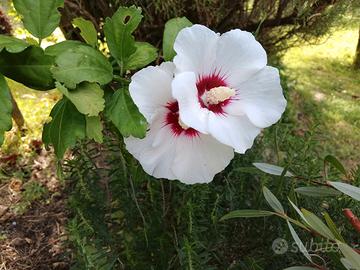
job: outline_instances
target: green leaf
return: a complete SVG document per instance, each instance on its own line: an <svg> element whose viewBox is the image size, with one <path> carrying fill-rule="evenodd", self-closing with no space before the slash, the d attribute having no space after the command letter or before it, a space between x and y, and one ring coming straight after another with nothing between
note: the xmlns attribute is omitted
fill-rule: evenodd
<svg viewBox="0 0 360 270"><path fill-rule="evenodd" d="M99 143L103 143L103 137L102 130L103 132L103 127L100 116L97 116L89 117L87 115L86 120L86 134L87 138L92 139L97 142Z"/></svg>
<svg viewBox="0 0 360 270"><path fill-rule="evenodd" d="M292 236L295 242L296 243L300 250L309 261L312 262L312 260L306 248L296 232L293 227L287 219L286 221Z"/></svg>
<svg viewBox="0 0 360 270"><path fill-rule="evenodd" d="M10 90L8 86L4 76L0 73L0 147L3 143L4 139L4 133L5 131L9 131L12 127L12 108L13 108L11 99Z"/></svg>
<svg viewBox="0 0 360 270"><path fill-rule="evenodd" d="M339 241L345 242L344 238L342 236L338 230L335 224L328 213L326 212L325 211L324 216L325 220L329 228L334 235L336 239L341 240Z"/></svg>
<svg viewBox="0 0 360 270"><path fill-rule="evenodd" d="M332 165L339 171L344 175L346 176L347 174L346 170L340 161L335 157L331 155L327 155L324 160L325 165L326 163L330 163Z"/></svg>
<svg viewBox="0 0 360 270"><path fill-rule="evenodd" d="M247 218L264 217L274 215L275 213L269 211L261 210L245 209L241 209L243 210L236 210L229 213L223 216L220 220L221 221L229 219L238 218Z"/></svg>
<svg viewBox="0 0 360 270"><path fill-rule="evenodd" d="M55 105L50 114L52 118L51 122L44 125L43 134L43 140L46 145L52 144L54 148L56 155L58 159L62 159L64 154L67 149L74 146L78 139L83 139L86 135L86 123L85 116L79 112L76 108L67 98L63 98Z"/></svg>
<svg viewBox="0 0 360 270"><path fill-rule="evenodd" d="M302 212L308 224L312 229L325 237L329 239L335 240L335 237L331 231L321 220L321 219L316 216L316 215L305 209L301 209Z"/></svg>
<svg viewBox="0 0 360 270"><path fill-rule="evenodd" d="M64 0L13 0L14 7L21 16L25 27L31 34L41 39L49 36L56 28L59 24L60 20L60 14L58 8L64 6Z"/></svg>
<svg viewBox="0 0 360 270"><path fill-rule="evenodd" d="M133 136L139 138L144 138L146 134L147 126L146 118L141 114L131 98L128 89L118 89L113 95L110 101L107 105L106 114L107 118L112 121L112 122L124 137Z"/></svg>
<svg viewBox="0 0 360 270"><path fill-rule="evenodd" d="M282 205L278 199L275 196L268 188L264 186L263 189L263 193L266 200L271 207L277 212L283 214L285 213Z"/></svg>
<svg viewBox="0 0 360 270"><path fill-rule="evenodd" d="M78 85L76 89L70 91L65 87L58 82L56 82L56 86L58 90L64 94L76 107L79 112L88 116L98 116L100 112L104 110L105 107L104 92L98 84L85 82Z"/></svg>
<svg viewBox="0 0 360 270"><path fill-rule="evenodd" d="M58 56L55 61L56 65L51 70L55 79L60 82L65 84L66 87L74 89L77 84L85 81L90 82L96 82L102 85L109 83L112 79L112 67L105 56L98 51L88 46L79 46L68 50Z"/></svg>
<svg viewBox="0 0 360 270"><path fill-rule="evenodd" d="M156 48L150 44L146 42L135 42L136 50L128 59L128 60L124 66L125 70L134 70L142 68L146 66L155 60L156 60L157 56L158 56Z"/></svg>
<svg viewBox="0 0 360 270"><path fill-rule="evenodd" d="M54 58L51 56L45 55L43 50L39 47L31 46L19 53L10 53L6 51L2 51L0 54L0 71L3 75L16 81L23 84L28 87L39 90L49 90L54 88L54 81L50 69L54 62Z"/></svg>
<svg viewBox="0 0 360 270"><path fill-rule="evenodd" d="M264 163L253 163L254 166L260 170L268 174L280 176L282 175L285 169L281 167L270 164ZM290 173L292 172L287 171L285 175L287 177L294 177L294 174Z"/></svg>
<svg viewBox="0 0 360 270"><path fill-rule="evenodd" d="M300 194L312 197L319 197L334 196L338 196L342 194L336 190L333 189L328 187L320 187L310 186L308 187L300 187L295 189L295 193L296 192Z"/></svg>
<svg viewBox="0 0 360 270"><path fill-rule="evenodd" d="M337 240L336 241L338 246L341 251L347 260L352 266L353 269L360 270L360 255L356 252L349 246L348 245Z"/></svg>
<svg viewBox="0 0 360 270"><path fill-rule="evenodd" d="M81 46L89 46L79 41L71 40L67 40L50 46L45 49L45 54L51 56L57 57L58 56L64 52L70 49L72 49Z"/></svg>
<svg viewBox="0 0 360 270"><path fill-rule="evenodd" d="M360 201L360 188L352 185L341 182L334 182L328 181L327 183L329 184L341 192L349 196L358 201Z"/></svg>
<svg viewBox="0 0 360 270"><path fill-rule="evenodd" d="M176 54L173 47L175 41L178 34L183 28L191 26L192 24L186 17L183 17L179 18L173 18L166 22L165 27L163 38L163 55L165 60L167 61L171 61L174 57Z"/></svg>
<svg viewBox="0 0 360 270"><path fill-rule="evenodd" d="M307 222L305 217L299 208L288 198L289 201L292 206L302 219L303 221Z"/></svg>
<svg viewBox="0 0 360 270"><path fill-rule="evenodd" d="M303 266L293 266L295 267L290 267L283 270L318 270L318 268L309 267Z"/></svg>
<svg viewBox="0 0 360 270"><path fill-rule="evenodd" d="M79 18L75 18L72 22L73 25L80 29L81 32L80 33L81 37L85 40L86 43L94 47L96 47L98 42L97 39L97 32L92 22L81 17L77 17Z"/></svg>
<svg viewBox="0 0 360 270"><path fill-rule="evenodd" d="M138 26L142 19L141 9L134 6L129 7L120 7L117 11L112 18L107 18L104 27L104 31L107 42L111 55L120 63L123 68L127 65L128 60L131 55L136 52L135 40L132 34Z"/></svg>
<svg viewBox="0 0 360 270"><path fill-rule="evenodd" d="M0 52L4 49L11 53L17 53L22 51L29 47L29 43L28 45L25 41L9 36L5 35L0 35Z"/></svg>

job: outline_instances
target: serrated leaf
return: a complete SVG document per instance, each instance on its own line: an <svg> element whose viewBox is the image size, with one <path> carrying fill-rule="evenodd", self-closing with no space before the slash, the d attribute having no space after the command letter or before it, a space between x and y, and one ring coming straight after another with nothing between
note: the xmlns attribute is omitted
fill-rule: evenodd
<svg viewBox="0 0 360 270"><path fill-rule="evenodd" d="M137 42L135 43L136 49L136 51L129 57L127 62L126 63L124 68L127 70L134 70L139 69L146 66L155 60L156 60L157 56L158 56L156 48L150 44L146 42Z"/></svg>
<svg viewBox="0 0 360 270"><path fill-rule="evenodd" d="M3 143L4 139L4 132L9 131L12 127L12 108L13 108L11 99L10 90L8 86L4 76L0 73L0 147Z"/></svg>
<svg viewBox="0 0 360 270"><path fill-rule="evenodd" d="M283 214L285 213L282 205L278 199L275 196L268 188L264 186L263 189L263 193L266 200L270 206L271 207L277 212Z"/></svg>
<svg viewBox="0 0 360 270"><path fill-rule="evenodd" d="M0 35L0 52L4 49L11 53L17 53L22 51L31 45L27 44L25 41L9 36L5 35Z"/></svg>
<svg viewBox="0 0 360 270"><path fill-rule="evenodd" d="M76 107L79 112L88 116L98 116L100 112L104 110L105 107L104 92L98 84L92 83L84 82L78 85L76 89L70 91L60 83L56 82L56 86L58 90L64 94Z"/></svg>
<svg viewBox="0 0 360 270"><path fill-rule="evenodd" d="M335 237L331 231L321 220L321 219L314 214L309 211L305 209L301 209L302 212L308 224L312 229L325 237L330 239L335 240Z"/></svg>
<svg viewBox="0 0 360 270"><path fill-rule="evenodd" d="M245 209L241 209L243 210L236 210L229 213L223 216L220 220L221 221L234 218L247 218L264 217L274 215L275 213L269 211L261 210Z"/></svg>
<svg viewBox="0 0 360 270"><path fill-rule="evenodd" d="M31 46L19 53L10 53L6 51L2 51L0 54L0 72L5 76L20 83L21 83L30 88L40 90L49 90L54 88L54 80L50 71L50 69L54 62L54 57L45 55L43 50L39 47Z"/></svg>
<svg viewBox="0 0 360 270"><path fill-rule="evenodd" d="M81 46L88 46L88 45L79 41L71 40L68 40L49 46L45 49L45 54L47 55L56 57L61 54L70 49L72 49Z"/></svg>
<svg viewBox="0 0 360 270"><path fill-rule="evenodd" d="M346 176L347 175L346 170L340 161L335 157L331 155L327 155L324 159L325 164L326 163L330 163L332 165L339 171L344 175Z"/></svg>
<svg viewBox="0 0 360 270"><path fill-rule="evenodd" d="M77 17L79 18L75 18L72 22L73 25L80 29L80 33L81 37L85 40L86 43L94 47L96 47L98 42L97 39L97 32L92 22L81 17Z"/></svg>
<svg viewBox="0 0 360 270"><path fill-rule="evenodd" d="M136 51L135 40L132 34L138 26L142 19L141 9L134 6L129 7L120 7L113 16L112 18L107 18L104 27L104 31L107 42L111 55L117 60L121 63L122 67L126 67L129 57Z"/></svg>
<svg viewBox="0 0 360 270"><path fill-rule="evenodd" d="M260 170L268 174L280 176L282 175L285 169L286 168L284 168L270 164L264 163L253 163L254 166ZM294 177L294 174L289 171L287 171L285 175L287 177Z"/></svg>
<svg viewBox="0 0 360 270"><path fill-rule="evenodd" d="M70 49L61 54L57 57L55 62L56 66L51 69L53 75L56 80L62 83L64 83L67 88L75 88L77 84L85 81L90 82L96 82L102 85L109 83L112 79L112 67L104 55L103 55L98 51L88 46L78 46Z"/></svg>
<svg viewBox="0 0 360 270"><path fill-rule="evenodd" d="M43 39L49 36L56 28L59 24L60 20L60 14L58 9L64 5L64 0L13 0L13 3L16 10L22 17L23 22L25 27L32 35L37 37Z"/></svg>
<svg viewBox="0 0 360 270"><path fill-rule="evenodd" d="M306 248L296 232L293 227L287 219L286 221L292 236L295 242L296 243L300 250L309 261L312 262L312 260Z"/></svg>
<svg viewBox="0 0 360 270"><path fill-rule="evenodd" d="M341 240L339 241L345 242L344 238L342 236L338 230L335 224L328 213L326 212L325 211L324 216L325 220L327 224L327 225L332 232L336 239Z"/></svg>
<svg viewBox="0 0 360 270"><path fill-rule="evenodd" d="M174 47L174 43L178 34L183 28L191 26L192 24L186 17L182 17L180 18L173 18L166 22L164 31L163 40L163 56L166 62L167 61L171 61L174 57L176 54L173 47Z"/></svg>
<svg viewBox="0 0 360 270"><path fill-rule="evenodd" d="M308 187L300 187L295 189L295 193L296 192L300 194L312 197L319 197L334 196L338 196L342 194L336 190L333 189L328 187L320 187L310 186Z"/></svg>
<svg viewBox="0 0 360 270"><path fill-rule="evenodd" d="M113 95L110 101L106 106L106 115L108 119L112 121L112 122L124 137L128 137L131 136L139 138L144 138L146 134L147 127L147 123L145 117L141 114L131 98L128 89L118 89Z"/></svg>
<svg viewBox="0 0 360 270"><path fill-rule="evenodd" d="M94 139L94 141L99 143L103 143L103 137L102 130L103 132L103 127L100 116L98 116L88 117L87 115L86 120L86 134L87 138L92 139Z"/></svg>
<svg viewBox="0 0 360 270"><path fill-rule="evenodd" d="M341 182L334 182L328 181L327 183L329 184L341 192L349 196L358 201L360 201L360 188L352 185Z"/></svg>
<svg viewBox="0 0 360 270"><path fill-rule="evenodd" d="M51 122L44 125L43 134L43 140L46 145L53 145L56 155L58 159L62 159L65 152L69 148L74 146L77 140L85 138L86 134L86 123L85 116L79 112L76 108L67 98L63 98L55 105L50 114L51 118L52 118Z"/></svg>
<svg viewBox="0 0 360 270"><path fill-rule="evenodd" d="M336 241L336 242L339 248L347 260L351 265L353 269L360 270L360 254L359 254L356 252L349 246L348 245L337 240Z"/></svg>

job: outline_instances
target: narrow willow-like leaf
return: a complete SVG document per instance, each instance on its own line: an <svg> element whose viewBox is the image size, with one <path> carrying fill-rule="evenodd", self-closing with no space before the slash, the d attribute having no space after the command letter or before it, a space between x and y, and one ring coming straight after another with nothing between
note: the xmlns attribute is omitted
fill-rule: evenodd
<svg viewBox="0 0 360 270"><path fill-rule="evenodd" d="M123 69L126 66L129 58L136 50L135 40L132 34L138 26L142 19L141 9L134 6L128 7L120 7L113 16L112 18L107 18L104 27L104 31L107 42L111 54L121 65Z"/></svg>
<svg viewBox="0 0 360 270"><path fill-rule="evenodd" d="M39 47L35 46L31 46L19 53L10 53L6 51L2 51L0 54L0 72L5 76L25 85L30 88L40 90L49 90L55 88L54 80L50 71L51 66L54 64L54 57L47 55L45 55L43 50Z"/></svg>
<svg viewBox="0 0 360 270"><path fill-rule="evenodd" d="M321 219L316 216L316 215L305 209L301 209L302 212L308 224L312 229L325 237L329 239L335 240L335 237L331 231L321 220Z"/></svg>
<svg viewBox="0 0 360 270"><path fill-rule="evenodd" d="M281 167L270 164L264 163L253 163L254 166L260 170L266 173L273 175L281 176L283 173L285 169ZM285 175L287 177L292 177L295 175L288 171L287 171Z"/></svg>
<svg viewBox="0 0 360 270"><path fill-rule="evenodd" d="M220 219L221 221L229 219L238 218L247 218L264 217L274 215L275 213L269 211L263 210L244 209L240 210L236 210L229 213L225 215Z"/></svg>
<svg viewBox="0 0 360 270"><path fill-rule="evenodd" d="M85 116L79 112L76 108L67 98L64 98L55 105L50 114L51 118L52 118L51 122L44 125L43 134L43 140L46 145L53 145L56 155L58 159L62 159L65 152L69 148L74 146L77 140L85 138L86 134L86 123Z"/></svg>
<svg viewBox="0 0 360 270"><path fill-rule="evenodd" d="M87 115L86 120L86 134L87 138L92 139L94 139L94 141L99 143L103 143L103 136L102 132L103 130L103 126L101 121L100 116L97 116L89 117Z"/></svg>
<svg viewBox="0 0 360 270"><path fill-rule="evenodd" d="M339 248L349 263L351 264L352 268L353 269L360 270L360 254L359 254L356 252L349 246L348 245L337 240L338 241L336 241Z"/></svg>
<svg viewBox="0 0 360 270"><path fill-rule="evenodd" d="M5 35L0 35L0 52L4 49L11 53L17 53L22 51L31 45L27 44L25 41L9 36Z"/></svg>
<svg viewBox="0 0 360 270"><path fill-rule="evenodd" d="M324 216L325 220L329 228L332 232L336 238L337 239L343 242L345 242L344 238L342 236L338 230L335 224L328 213L326 212L325 211Z"/></svg>
<svg viewBox="0 0 360 270"><path fill-rule="evenodd" d="M334 196L338 196L342 194L336 190L332 188L326 187L320 187L310 186L308 187L300 187L295 189L295 193L296 192L303 195L313 197L321 197Z"/></svg>
<svg viewBox="0 0 360 270"><path fill-rule="evenodd" d="M275 196L268 188L264 186L263 189L263 193L266 200L271 207L277 212L282 214L284 213L284 209L281 203L280 202Z"/></svg>
<svg viewBox="0 0 360 270"><path fill-rule="evenodd" d="M129 57L127 62L125 64L125 69L128 70L135 70L144 67L154 61L157 57L158 56L156 48L150 44L146 42L137 42L135 43L136 49L136 51Z"/></svg>
<svg viewBox="0 0 360 270"><path fill-rule="evenodd" d="M10 94L10 90L4 77L1 73L0 76L0 147L3 143L4 139L4 133L5 131L9 131L12 127L12 103Z"/></svg>
<svg viewBox="0 0 360 270"><path fill-rule="evenodd" d="M176 54L173 47L174 47L174 43L176 38L178 34L183 28L191 26L192 24L186 17L182 17L180 18L173 18L166 22L165 27L163 38L163 56L166 61L171 61L174 57Z"/></svg>
<svg viewBox="0 0 360 270"><path fill-rule="evenodd" d="M346 170L340 161L335 157L331 155L327 155L324 159L325 164L326 163L329 163L335 167L336 169L344 175L346 176L347 175Z"/></svg>
<svg viewBox="0 0 360 270"><path fill-rule="evenodd" d="M80 33L81 37L85 40L86 43L94 47L98 46L97 45L97 32L92 22L81 17L77 17L79 18L75 18L72 22L73 25L80 29Z"/></svg>
<svg viewBox="0 0 360 270"><path fill-rule="evenodd" d="M293 227L287 219L286 221L292 236L295 242L296 243L300 250L309 261L312 262L312 260L306 248L296 232Z"/></svg>
<svg viewBox="0 0 360 270"><path fill-rule="evenodd" d="M107 104L106 113L107 118L112 121L112 122L124 137L128 137L131 136L139 138L144 138L146 133L147 128L147 124L146 120L142 114L141 114L131 98L128 89L118 89L113 95L109 103Z"/></svg>
<svg viewBox="0 0 360 270"><path fill-rule="evenodd" d="M340 182L333 182L329 181L328 184L329 184L341 192L349 196L358 201L360 201L360 188L346 183Z"/></svg>
<svg viewBox="0 0 360 270"><path fill-rule="evenodd" d="M79 112L88 116L98 116L100 112L104 110L105 107L104 92L98 84L85 82L78 85L76 89L70 91L60 83L56 82L56 86L58 90L64 94L76 107Z"/></svg>
<svg viewBox="0 0 360 270"><path fill-rule="evenodd" d="M77 84L85 81L90 82L96 82L102 85L106 84L112 80L113 74L112 66L103 54L89 46L77 46L66 51L58 56L55 61L56 65L51 70L55 79L62 83L64 83L67 88L75 88Z"/></svg>
<svg viewBox="0 0 360 270"><path fill-rule="evenodd" d="M21 16L25 27L31 34L41 39L43 39L50 35L56 28L59 24L60 20L60 14L58 9L64 5L64 0L13 0L14 7Z"/></svg>

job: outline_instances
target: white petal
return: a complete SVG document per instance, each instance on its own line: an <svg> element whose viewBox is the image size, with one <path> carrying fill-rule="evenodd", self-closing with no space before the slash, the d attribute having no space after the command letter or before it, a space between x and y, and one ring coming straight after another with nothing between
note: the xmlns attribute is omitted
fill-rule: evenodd
<svg viewBox="0 0 360 270"><path fill-rule="evenodd" d="M236 152L244 154L247 149L252 147L255 137L260 133L261 129L253 125L247 117L246 115L238 116L215 114L210 111L209 118L209 131L211 135L219 141L234 148Z"/></svg>
<svg viewBox="0 0 360 270"><path fill-rule="evenodd" d="M283 95L278 69L268 66L267 66L248 80L238 85L237 86L237 96L232 102L225 107L225 111L230 114L237 115L242 115L245 113L253 124L259 127L264 128L276 123L280 118L286 107L287 103Z"/></svg>
<svg viewBox="0 0 360 270"><path fill-rule="evenodd" d="M157 178L176 179L176 178L171 169L173 163L175 152L174 142L175 138L172 134L170 129L168 126L164 126L164 121L165 117L164 110L160 110L155 116L148 132L144 139L139 139L131 137L127 138L124 138L127 150L140 162L145 172Z"/></svg>
<svg viewBox="0 0 360 270"><path fill-rule="evenodd" d="M186 125L195 129L205 134L208 132L207 121L208 123L208 116L209 112L207 108L202 108L198 100L198 91L196 85L196 75L192 72L184 72L176 75L172 83L172 89L173 97L178 100L180 118Z"/></svg>
<svg viewBox="0 0 360 270"><path fill-rule="evenodd" d="M187 184L204 183L208 183L212 181L215 175L226 168L234 156L234 152L232 148L220 143L210 136L201 134L199 137L193 137L179 136L176 142L176 155L172 169L174 173L180 181Z"/></svg>
<svg viewBox="0 0 360 270"><path fill-rule="evenodd" d="M265 51L259 42L257 42L252 34L248 32L237 29L225 33L221 36L217 45L215 69L223 76L230 87L233 87L239 83L246 80L267 65L267 56Z"/></svg>
<svg viewBox="0 0 360 270"><path fill-rule="evenodd" d="M130 94L135 103L138 107L140 112L144 115L148 122L151 123L153 115L158 108L166 105L167 102L172 99L171 92L171 82L173 78L173 73L174 68L173 64L169 63L164 63L160 66L150 66L141 70L137 72L132 76L131 81L129 88Z"/></svg>
<svg viewBox="0 0 360 270"><path fill-rule="evenodd" d="M181 72L188 71L192 71L199 75L211 73L216 54L216 44L219 39L219 35L214 32L206 27L202 25L193 25L193 26L185 28L179 32L174 44L174 49L177 54L174 59L174 62L178 71Z"/></svg>

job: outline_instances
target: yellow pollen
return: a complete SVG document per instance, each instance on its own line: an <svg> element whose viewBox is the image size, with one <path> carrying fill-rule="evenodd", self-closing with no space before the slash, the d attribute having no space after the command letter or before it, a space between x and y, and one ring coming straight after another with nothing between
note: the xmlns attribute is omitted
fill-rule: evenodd
<svg viewBox="0 0 360 270"><path fill-rule="evenodd" d="M231 88L223 86L219 86L221 87L216 87L211 89L205 93L206 97L206 101L208 105L209 104L213 105L218 104L226 100L235 95L235 90Z"/></svg>
<svg viewBox="0 0 360 270"><path fill-rule="evenodd" d="M182 121L180 118L180 116L178 122L181 127L185 130L187 130L189 127L184 123Z"/></svg>

